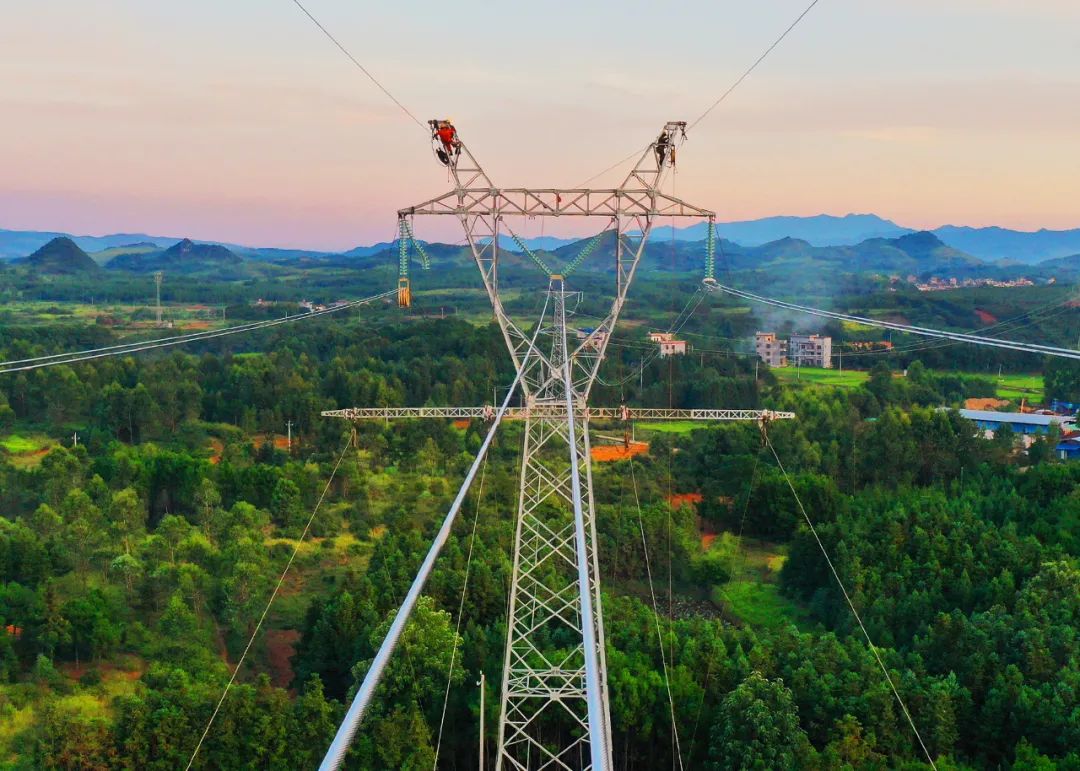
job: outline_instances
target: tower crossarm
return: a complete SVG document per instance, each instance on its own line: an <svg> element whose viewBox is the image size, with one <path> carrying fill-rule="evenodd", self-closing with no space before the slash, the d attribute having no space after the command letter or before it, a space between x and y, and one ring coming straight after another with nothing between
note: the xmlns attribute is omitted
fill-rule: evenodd
<svg viewBox="0 0 1080 771"><path fill-rule="evenodd" d="M735 409L690 409L603 407L579 407L576 412L577 417L589 420L634 421L767 421L795 419L795 413L783 411ZM351 408L321 412L322 417L340 418L353 421L428 418L457 419L489 419L495 414L492 406L477 407L399 407ZM553 419L566 416L566 408L556 404L538 404L531 407L512 407L507 409L504 419L508 420Z"/></svg>
<svg viewBox="0 0 1080 771"><path fill-rule="evenodd" d="M414 206L399 210L399 216L426 215L484 215L493 217L514 216L608 216L651 216L705 218L716 217L714 212L694 205L682 199L653 189L643 188L582 189L478 188L473 187L454 190Z"/></svg>

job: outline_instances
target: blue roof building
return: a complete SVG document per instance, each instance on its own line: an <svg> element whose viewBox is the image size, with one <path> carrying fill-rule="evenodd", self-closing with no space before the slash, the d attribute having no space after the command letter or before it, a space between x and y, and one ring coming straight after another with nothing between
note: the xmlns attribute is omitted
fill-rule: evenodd
<svg viewBox="0 0 1080 771"><path fill-rule="evenodd" d="M1074 431L1064 435L1061 440L1056 446L1055 451L1059 458L1063 460L1070 460L1080 458L1080 431Z"/></svg>
<svg viewBox="0 0 1080 771"><path fill-rule="evenodd" d="M1020 434L1044 434L1048 433L1052 425L1057 425L1064 431L1071 429L1075 424L1076 418L1072 416L1049 415L1029 413L1000 412L981 410L961 409L957 411L961 416L975 422L980 429L988 431L996 431L1003 425L1009 425L1014 432Z"/></svg>

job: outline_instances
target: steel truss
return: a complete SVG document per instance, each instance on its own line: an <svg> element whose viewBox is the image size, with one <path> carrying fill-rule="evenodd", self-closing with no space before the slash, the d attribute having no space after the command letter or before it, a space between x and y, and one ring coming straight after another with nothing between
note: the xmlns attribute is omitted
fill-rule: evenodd
<svg viewBox="0 0 1080 771"><path fill-rule="evenodd" d="M673 164L673 143L685 126L675 121L664 126L667 145L650 144L619 188L603 190L496 188L464 144L458 162L451 167L455 190L398 213L402 219L418 215L450 215L459 218L511 357L521 377L525 426L498 740L497 769L611 768L605 646L596 542L587 401L657 216L692 217L714 221L714 213L660 192L660 185ZM566 289L562 275L549 275L549 294L556 312L548 330L551 350L527 357L531 340L503 307L498 288L499 228L505 216L602 216L615 239L615 293L609 312L582 340L569 341L566 326Z"/></svg>
<svg viewBox="0 0 1080 771"><path fill-rule="evenodd" d="M496 188L464 144L449 168L456 187L449 193L397 212L402 221L417 215L450 215L459 219L518 376L525 405L507 410L503 415L525 421L498 737L497 769L611 769L611 740L589 433L590 420L764 420L793 418L793 414L751 410L673 410L587 407L590 394L655 221L660 216L705 218L712 227L714 213L659 191L664 176L673 166L676 140L684 135L685 123L669 122L660 138L648 146L620 187L605 190ZM499 238L503 218L519 216L593 216L606 218L615 240L614 299L604 319L581 340L567 333L567 292L563 275L546 275L551 318L543 316L528 335L503 307L498 286ZM324 412L326 416L353 420L407 418L492 418L491 407L356 408Z"/></svg>
<svg viewBox="0 0 1080 771"><path fill-rule="evenodd" d="M575 410L575 415L578 419L601 421L659 421L663 420L686 421L767 421L793 419L796 413L770 410L631 408L627 407L609 408L585 406ZM353 420L380 420L422 418L467 419L490 419L494 414L494 406L476 407L413 407L349 408L322 412L321 416ZM511 407L506 412L503 420L517 420L565 417L565 409L537 403L529 407Z"/></svg>

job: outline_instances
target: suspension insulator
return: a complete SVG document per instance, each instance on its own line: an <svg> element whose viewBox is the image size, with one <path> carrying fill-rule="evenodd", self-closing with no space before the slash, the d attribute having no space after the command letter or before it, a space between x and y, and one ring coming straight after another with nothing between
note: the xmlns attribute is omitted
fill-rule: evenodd
<svg viewBox="0 0 1080 771"><path fill-rule="evenodd" d="M715 224L714 220L710 218L707 226L706 249L706 268L705 283L710 283L715 284L715 257L716 241Z"/></svg>
<svg viewBox="0 0 1080 771"><path fill-rule="evenodd" d="M411 305L411 291L408 277L399 277L397 296L398 306L401 308L409 308Z"/></svg>

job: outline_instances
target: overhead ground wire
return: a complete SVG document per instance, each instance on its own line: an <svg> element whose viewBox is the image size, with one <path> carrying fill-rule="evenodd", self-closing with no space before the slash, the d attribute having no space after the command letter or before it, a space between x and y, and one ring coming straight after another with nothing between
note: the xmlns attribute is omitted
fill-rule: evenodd
<svg viewBox="0 0 1080 771"><path fill-rule="evenodd" d="M186 768L190 770L243 664L265 620L270 608L280 589L310 529L315 517L320 509L352 440L351 436L346 442L320 495L299 537L242 653L196 745Z"/></svg>
<svg viewBox="0 0 1080 771"><path fill-rule="evenodd" d="M810 531L823 555L834 578L873 655L882 671L887 682L903 712L931 768L936 770L936 764L924 741L877 648L874 644L841 578L800 498L767 433L763 432L764 439L778 466Z"/></svg>
<svg viewBox="0 0 1080 771"><path fill-rule="evenodd" d="M803 20L821 0L813 0L782 33L709 107L688 125L687 130L695 127L734 92L764 61ZM576 186L581 187L626 163L649 147L647 147L635 151Z"/></svg>
<svg viewBox="0 0 1080 771"><path fill-rule="evenodd" d="M658 603L656 596L647 541L644 527L642 510L632 455L629 459L629 465L633 486L635 505L637 510L639 529L641 536L649 587L656 633L661 656L665 687L668 699L671 723L676 752L680 769L684 768L683 759L676 720L674 703L670 680L667 656L664 646L664 641L659 619Z"/></svg>
<svg viewBox="0 0 1080 771"><path fill-rule="evenodd" d="M448 670L447 682L441 714L437 740L434 756L433 769L437 769L440 752L456 656L464 612L464 607L476 539L476 534L480 511L483 499L484 485L489 456L486 455L482 469L476 501L463 582L456 623L455 635L450 664Z"/></svg>
<svg viewBox="0 0 1080 771"><path fill-rule="evenodd" d="M813 0L802 12L784 31L730 87L697 118L688 125L688 129L692 129L703 120L749 77L753 72L780 44L810 12L821 0Z"/></svg>
<svg viewBox="0 0 1080 771"><path fill-rule="evenodd" d="M869 326L930 337L957 341L1043 355L1074 359L1080 359L1080 350L1013 341L977 335L950 332L929 328L884 321L801 305L762 296L714 283L715 289L740 298L821 317L853 322Z"/></svg>
<svg viewBox="0 0 1080 771"><path fill-rule="evenodd" d="M299 0L291 0L317 28L373 83L397 106L422 129L427 130L427 126L422 122L401 102L362 64L352 54Z"/></svg>
<svg viewBox="0 0 1080 771"><path fill-rule="evenodd" d="M54 354L25 359L0 362L0 375L13 372L19 372L116 356L121 356L156 349L216 338L280 325L340 312L395 294L395 290L317 311L238 325L215 330L208 330L170 337L59 354Z"/></svg>

